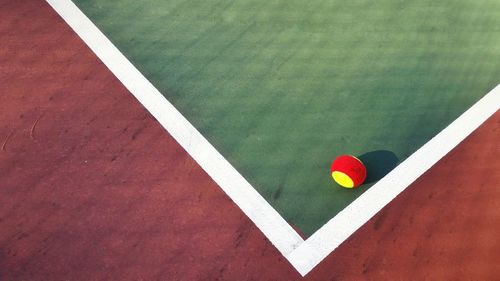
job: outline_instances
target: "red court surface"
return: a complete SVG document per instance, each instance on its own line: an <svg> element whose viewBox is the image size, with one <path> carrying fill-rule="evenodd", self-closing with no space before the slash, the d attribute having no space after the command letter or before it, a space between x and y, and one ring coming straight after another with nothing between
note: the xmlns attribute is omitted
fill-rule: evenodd
<svg viewBox="0 0 500 281"><path fill-rule="evenodd" d="M0 226L0 280L401 280L500 280L500 160L500 116L498 112L461 144L366 224L303 279L255 226L133 97L44 1L0 1Z"/></svg>

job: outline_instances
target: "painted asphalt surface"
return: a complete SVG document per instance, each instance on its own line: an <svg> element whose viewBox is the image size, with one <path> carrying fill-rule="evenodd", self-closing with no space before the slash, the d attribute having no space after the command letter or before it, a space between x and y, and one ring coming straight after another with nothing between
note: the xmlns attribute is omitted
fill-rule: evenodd
<svg viewBox="0 0 500 281"><path fill-rule="evenodd" d="M0 35L4 43L0 49L0 86L3 94L0 98L0 134L1 138L0 165L0 274L1 279L100 280L166 279L174 280L292 280L300 277L242 213L130 95L51 9L43 2L14 3L3 0L0 5ZM497 221L500 217L500 163L499 130L500 118L497 114L354 235L307 277L313 280L380 280L387 279L426 280L461 279L492 279L500 274L495 266L500 262Z"/></svg>

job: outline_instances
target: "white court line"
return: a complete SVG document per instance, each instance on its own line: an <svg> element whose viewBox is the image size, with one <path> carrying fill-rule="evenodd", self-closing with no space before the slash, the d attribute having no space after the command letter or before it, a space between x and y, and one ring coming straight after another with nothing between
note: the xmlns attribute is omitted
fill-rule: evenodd
<svg viewBox="0 0 500 281"><path fill-rule="evenodd" d="M399 194L474 131L500 108L500 84L496 87L438 134L409 157L383 178L370 188L317 231L295 250L292 254L288 256L288 260L304 275L313 268L352 234Z"/></svg>
<svg viewBox="0 0 500 281"><path fill-rule="evenodd" d="M243 177L174 107L126 58L86 16L69 0L46 0L123 84L198 163L256 225L303 277L353 233L440 159L456 146L500 108L500 85L495 88L441 132L399 165L385 177L364 193L305 241L296 232L277 212Z"/></svg>
<svg viewBox="0 0 500 281"><path fill-rule="evenodd" d="M259 228L278 249L283 255L287 255L300 244L304 241L296 232L278 213L240 174L174 107L133 65L79 9L71 0L48 0L48 2L123 84L161 124L196 161Z"/></svg>

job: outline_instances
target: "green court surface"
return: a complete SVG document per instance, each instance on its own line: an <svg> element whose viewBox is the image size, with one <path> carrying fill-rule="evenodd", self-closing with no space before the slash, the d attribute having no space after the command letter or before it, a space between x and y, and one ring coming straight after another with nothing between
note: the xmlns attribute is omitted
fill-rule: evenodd
<svg viewBox="0 0 500 281"><path fill-rule="evenodd" d="M376 179L355 190L339 188L331 179L329 166L334 156L346 153L356 155L382 150L401 162L423 145L496 85L500 77L500 2L496 0L413 1L387 0L376 1L360 0L349 1L257 0L248 1L210 0L133 1L77 0L76 4L134 64L280 213L286 220L301 229L307 237L373 184Z"/></svg>

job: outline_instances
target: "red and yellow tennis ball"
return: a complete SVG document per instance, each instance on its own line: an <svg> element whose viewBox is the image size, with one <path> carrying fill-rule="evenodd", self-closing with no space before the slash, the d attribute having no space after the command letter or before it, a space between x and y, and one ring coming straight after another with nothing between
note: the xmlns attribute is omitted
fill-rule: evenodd
<svg viewBox="0 0 500 281"><path fill-rule="evenodd" d="M341 155L335 159L332 163L331 168L331 174L334 180L340 185L346 188L354 188L359 186L365 181L367 173L366 168L362 161L355 157L350 155Z"/></svg>

